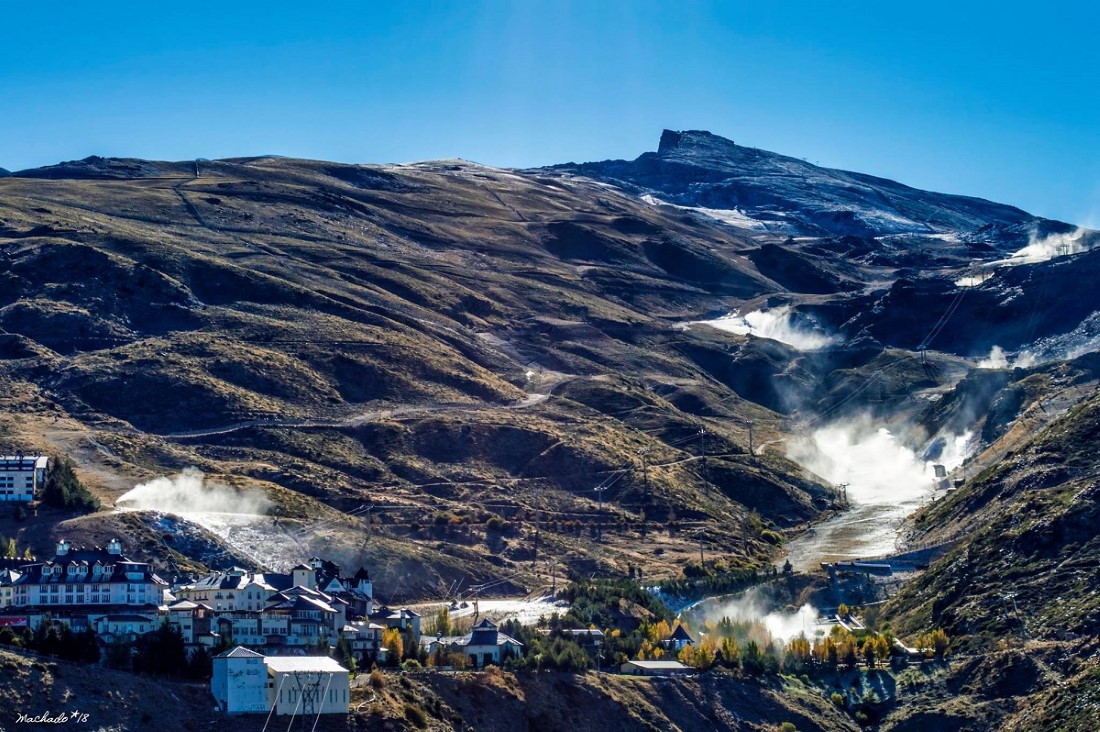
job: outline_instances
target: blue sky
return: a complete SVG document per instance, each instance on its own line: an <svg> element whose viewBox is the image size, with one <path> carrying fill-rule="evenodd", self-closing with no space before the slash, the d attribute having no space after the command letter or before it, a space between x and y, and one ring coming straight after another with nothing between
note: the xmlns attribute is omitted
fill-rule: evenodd
<svg viewBox="0 0 1100 732"><path fill-rule="evenodd" d="M979 196L1020 206L1037 214L1100 227L1100 62L1093 37L1100 24L1096 3L834 2L411 2L26 2L0 0L0 166L15 170L94 154L167 159L276 154L354 162L391 162L456 156L502 167L632 157L655 148L662 128L705 129L749 145L808 159L812 162L890 177L918 187Z"/></svg>

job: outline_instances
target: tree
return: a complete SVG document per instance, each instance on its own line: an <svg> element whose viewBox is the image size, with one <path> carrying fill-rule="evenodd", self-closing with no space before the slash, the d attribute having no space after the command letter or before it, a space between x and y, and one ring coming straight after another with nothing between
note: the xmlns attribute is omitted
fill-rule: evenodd
<svg viewBox="0 0 1100 732"><path fill-rule="evenodd" d="M866 665L871 669L875 668L876 654L876 647L873 638L868 638L863 642L862 651Z"/></svg>
<svg viewBox="0 0 1100 732"><path fill-rule="evenodd" d="M135 644L137 652L134 662L135 670L143 673L176 676L183 674L188 668L188 657L186 653L184 640L181 631L165 619L157 630L139 637Z"/></svg>
<svg viewBox="0 0 1100 732"><path fill-rule="evenodd" d="M187 676L193 679L200 680L204 680L208 678L212 675L212 658L210 654L204 646L199 646L193 650L188 658L187 669Z"/></svg>
<svg viewBox="0 0 1100 732"><path fill-rule="evenodd" d="M29 546L24 549L23 558L28 561L32 561L34 558L31 552L31 548Z"/></svg>
<svg viewBox="0 0 1100 732"><path fill-rule="evenodd" d="M383 631L381 638L381 646L387 649L387 663L391 666L397 666L400 662L404 653L404 642L400 630L396 628L390 628Z"/></svg>
<svg viewBox="0 0 1100 732"><path fill-rule="evenodd" d="M43 503L61 509L89 512L97 510L100 506L99 500L86 489L76 476L74 463L68 458L63 456L51 460L49 469L41 496Z"/></svg>
<svg viewBox="0 0 1100 732"><path fill-rule="evenodd" d="M738 666L741 658L741 650L736 640L731 636L722 638L720 650L721 659L724 665L731 668Z"/></svg>
<svg viewBox="0 0 1100 732"><path fill-rule="evenodd" d="M440 608L435 617L433 625L429 626L428 635L432 635L451 636L452 630L448 606L445 606Z"/></svg>

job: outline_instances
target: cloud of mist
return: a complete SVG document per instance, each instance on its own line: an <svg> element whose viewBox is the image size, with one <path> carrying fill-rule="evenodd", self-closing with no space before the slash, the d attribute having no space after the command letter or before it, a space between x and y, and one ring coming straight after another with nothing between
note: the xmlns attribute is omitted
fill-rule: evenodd
<svg viewBox="0 0 1100 732"><path fill-rule="evenodd" d="M990 263L990 266L1012 266L1045 262L1057 256L1064 256L1082 253L1089 250L1089 246L1086 240L1087 229L1079 227L1073 232L1066 234L1053 234L1040 238L1037 232L1033 231L1027 245L1014 253L1008 258Z"/></svg>
<svg viewBox="0 0 1100 732"><path fill-rule="evenodd" d="M724 619L735 622L752 623L755 627L748 631L749 639L754 640L762 647L774 640L786 643L803 633L808 638L813 638L815 629L821 618L819 610L807 603L793 613L774 609L772 602L761 594L756 587L736 597L709 601L693 613L695 619L717 623Z"/></svg>
<svg viewBox="0 0 1100 732"><path fill-rule="evenodd" d="M815 325L797 320L790 306L783 306L769 310L754 311L742 316L735 312L721 318L700 322L713 327L740 335L750 335L779 341L802 351L820 350L841 341L839 337L825 332Z"/></svg>
<svg viewBox="0 0 1100 732"><path fill-rule="evenodd" d="M116 500L116 507L185 515L195 513L219 513L257 515L266 514L271 505L270 500L260 491L246 491L215 483L207 483L202 472L196 467L188 467L174 477L161 477L139 484Z"/></svg>
<svg viewBox="0 0 1100 732"><path fill-rule="evenodd" d="M1037 341L1015 353L1009 353L999 346L993 346L989 356L978 361L977 368L984 369L1028 368L1053 362L1073 360L1085 354L1100 351L1100 311L1096 311L1082 321L1073 331L1044 338Z"/></svg>
<svg viewBox="0 0 1100 732"><path fill-rule="evenodd" d="M920 499L932 489L934 476L933 462L951 470L961 465L968 454L972 437L970 432L957 435L941 435L928 443L936 446L935 459L926 460L889 430L865 417L831 424L817 429L807 436L789 440L787 444L788 457L833 485L846 483L849 500L857 504L893 504Z"/></svg>

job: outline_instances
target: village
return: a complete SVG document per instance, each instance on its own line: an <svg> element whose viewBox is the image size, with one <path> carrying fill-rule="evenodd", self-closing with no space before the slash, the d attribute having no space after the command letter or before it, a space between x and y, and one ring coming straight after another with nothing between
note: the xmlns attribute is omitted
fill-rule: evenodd
<svg viewBox="0 0 1100 732"><path fill-rule="evenodd" d="M285 573L235 566L196 576L161 577L149 563L132 558L118 537L101 547L78 547L61 538L49 559L9 556L0 560L0 645L138 673L178 676L206 682L220 713L303 716L349 714L352 685L362 670L374 675L385 670L431 672L482 671L495 668L516 671L599 671L642 676L679 676L722 667L750 675L877 667L946 654L949 641L941 632L921 639L918 650L867 628L842 604L836 614L792 639L773 637L759 621L680 619L657 596L628 579L574 582L540 601L554 612L536 619L480 612L478 600L399 607L377 604L368 567L344 568L322 557L308 557ZM0 457L0 498L30 504L40 490L50 461L46 456ZM626 618L611 611L625 604L638 608L648 619Z"/></svg>

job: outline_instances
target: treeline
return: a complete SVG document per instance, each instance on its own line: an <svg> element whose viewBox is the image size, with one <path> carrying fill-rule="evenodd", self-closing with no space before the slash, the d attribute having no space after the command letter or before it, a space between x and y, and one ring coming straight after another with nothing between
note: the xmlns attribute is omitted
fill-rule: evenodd
<svg viewBox="0 0 1100 732"><path fill-rule="evenodd" d="M15 628L7 627L0 629L0 645L8 646L29 650L39 654L51 656L70 661L93 663L100 661L100 647L95 631L90 627L75 632L67 625L48 618L38 624L33 631L28 627Z"/></svg>
<svg viewBox="0 0 1100 732"><path fill-rule="evenodd" d="M730 594L747 589L767 579L774 577L777 573L773 567L763 571L753 568L735 568L709 573L707 567L696 564L685 568L685 578L660 582L657 587L661 595L686 600L697 600L713 595Z"/></svg>

